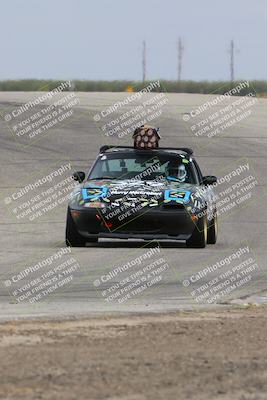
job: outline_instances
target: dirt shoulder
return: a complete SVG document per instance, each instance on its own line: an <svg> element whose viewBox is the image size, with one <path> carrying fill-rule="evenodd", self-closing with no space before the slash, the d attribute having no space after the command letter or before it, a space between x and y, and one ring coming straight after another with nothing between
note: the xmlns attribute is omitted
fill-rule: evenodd
<svg viewBox="0 0 267 400"><path fill-rule="evenodd" d="M255 308L219 312L179 313L168 315L114 317L60 321L23 321L0 323L0 399L65 399L108 399L112 400L173 399L220 399L257 400L266 399L267 383L267 307Z"/></svg>

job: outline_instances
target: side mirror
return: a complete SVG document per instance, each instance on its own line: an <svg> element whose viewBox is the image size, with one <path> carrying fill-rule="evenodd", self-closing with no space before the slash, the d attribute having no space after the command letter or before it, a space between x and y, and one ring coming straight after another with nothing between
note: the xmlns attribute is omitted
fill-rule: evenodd
<svg viewBox="0 0 267 400"><path fill-rule="evenodd" d="M202 182L202 184L207 185L212 185L217 182L217 177L215 176L204 176Z"/></svg>
<svg viewBox="0 0 267 400"><path fill-rule="evenodd" d="M85 177L85 173L82 171L77 171L73 173L72 177L74 180L80 182L78 183L82 183L84 181Z"/></svg>

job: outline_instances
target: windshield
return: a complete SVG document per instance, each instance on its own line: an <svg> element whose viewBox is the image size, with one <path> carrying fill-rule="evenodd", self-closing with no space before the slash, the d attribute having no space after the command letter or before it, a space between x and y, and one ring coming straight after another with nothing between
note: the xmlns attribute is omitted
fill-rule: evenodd
<svg viewBox="0 0 267 400"><path fill-rule="evenodd" d="M157 180L166 179L179 182L190 183L197 183L196 173L192 163L189 160L178 155L172 155L168 154L153 156L150 154L121 154L105 154L100 156L96 162L93 169L88 178L89 179L112 179L125 180L129 179L144 180Z"/></svg>

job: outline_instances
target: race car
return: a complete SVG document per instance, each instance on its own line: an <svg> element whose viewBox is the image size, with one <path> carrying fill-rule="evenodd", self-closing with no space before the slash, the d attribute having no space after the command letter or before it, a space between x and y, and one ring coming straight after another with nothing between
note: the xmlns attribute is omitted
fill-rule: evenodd
<svg viewBox="0 0 267 400"><path fill-rule="evenodd" d="M73 179L77 181L77 186L71 194L67 211L66 234L66 245L76 247L85 246L87 242L97 242L99 238L112 238L127 239L132 238L148 240L184 240L187 247L203 248L208 244L215 244L217 239L217 230L218 226L216 210L215 195L213 187L217 180L216 176L203 176L190 148L161 148L157 146L147 147L112 146L106 145L101 147L96 160L87 175L82 171L78 171L73 174Z"/></svg>

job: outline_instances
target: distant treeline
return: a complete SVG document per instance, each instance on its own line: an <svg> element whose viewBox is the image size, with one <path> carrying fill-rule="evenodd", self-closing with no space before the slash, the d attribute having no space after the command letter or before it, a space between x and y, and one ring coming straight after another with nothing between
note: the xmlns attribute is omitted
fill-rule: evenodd
<svg viewBox="0 0 267 400"><path fill-rule="evenodd" d="M230 82L222 81L176 81L160 80L160 89L156 88L152 91L161 91L171 93L180 93L223 94L239 84L238 83L243 81ZM120 92L131 91L136 92L141 90L145 87L148 86L151 81L144 82L136 81L124 81L120 80L110 81L73 80L70 90L85 92ZM49 91L54 89L65 81L53 80L43 80L31 79L29 80L12 80L0 81L0 91ZM263 96L267 95L267 81L249 81L249 86L241 91L242 95L254 92L259 96Z"/></svg>

